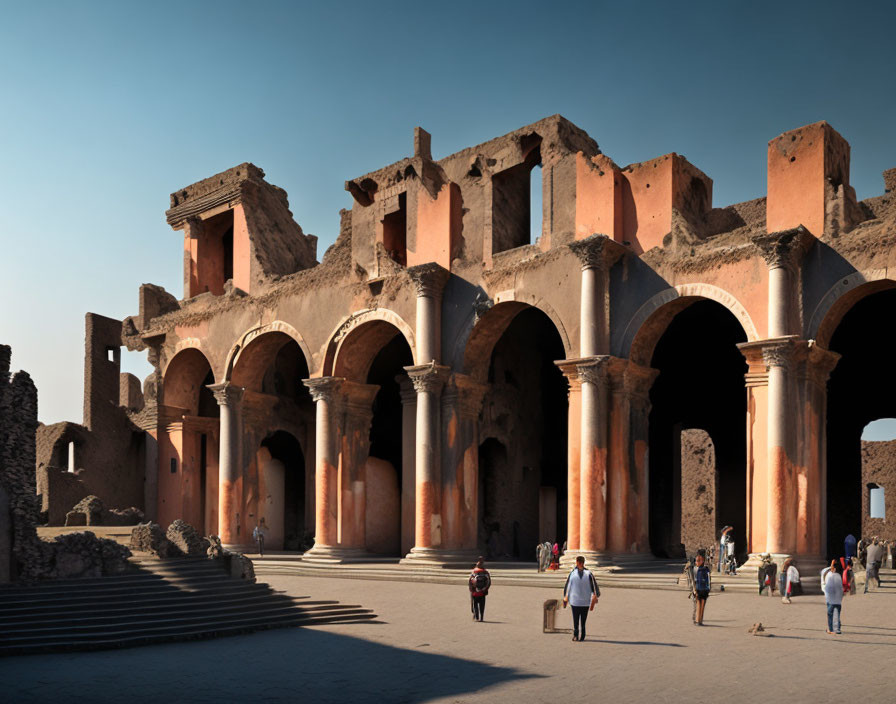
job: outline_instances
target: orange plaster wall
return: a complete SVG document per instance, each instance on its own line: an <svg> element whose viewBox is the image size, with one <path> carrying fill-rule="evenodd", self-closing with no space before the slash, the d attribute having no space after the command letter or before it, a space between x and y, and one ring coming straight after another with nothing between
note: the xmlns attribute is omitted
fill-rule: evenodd
<svg viewBox="0 0 896 704"><path fill-rule="evenodd" d="M238 204L233 209L233 285L247 292L251 292L251 254L249 234L244 211L242 204Z"/></svg>
<svg viewBox="0 0 896 704"><path fill-rule="evenodd" d="M664 236L670 232L671 227L673 196L673 155L667 155L653 160L632 165L623 171L622 195L624 230L623 240L630 241L633 253L640 254L656 246L662 246Z"/></svg>
<svg viewBox="0 0 896 704"><path fill-rule="evenodd" d="M747 421L749 430L748 435L748 482L751 472L753 478L750 510L751 532L749 550L753 553L766 551L768 515L767 501L768 493L768 473L767 436L766 430L767 422L768 394L766 385L749 388Z"/></svg>
<svg viewBox="0 0 896 704"><path fill-rule="evenodd" d="M460 212L460 191L455 184L445 184L433 200L424 188L418 189L416 250L407 249L407 266L412 266L429 262L435 262L450 271L452 245L459 235L460 223L457 216Z"/></svg>
<svg viewBox="0 0 896 704"><path fill-rule="evenodd" d="M158 446L159 467L158 472L158 502L157 521L163 528L168 526L174 519L179 518L182 505L182 489L181 485L182 469L182 445L183 433L179 428L175 430L162 430L159 435ZM170 471L171 458L177 459L177 473L173 475Z"/></svg>
<svg viewBox="0 0 896 704"><path fill-rule="evenodd" d="M578 550L580 546L580 485L581 429L580 423L581 407L581 388L571 388L569 395L568 423L568 527L567 544L569 550Z"/></svg>
<svg viewBox="0 0 896 704"><path fill-rule="evenodd" d="M584 239L596 233L604 234L617 241L623 240L622 177L618 169L605 155L598 155L588 160L580 151L576 156L576 190L575 239Z"/></svg>

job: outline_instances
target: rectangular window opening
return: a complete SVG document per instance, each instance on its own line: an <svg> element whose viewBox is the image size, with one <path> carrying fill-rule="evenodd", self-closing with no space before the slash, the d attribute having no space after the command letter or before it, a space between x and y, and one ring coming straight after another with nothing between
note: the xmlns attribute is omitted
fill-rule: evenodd
<svg viewBox="0 0 896 704"><path fill-rule="evenodd" d="M170 470L171 474L176 474L177 472L177 459L175 458L171 458L170 461Z"/></svg>
<svg viewBox="0 0 896 704"><path fill-rule="evenodd" d="M390 204L393 210L386 213L382 221L383 231L383 245L391 259L402 266L407 266L407 214L406 193L399 193L394 203Z"/></svg>
<svg viewBox="0 0 896 704"><path fill-rule="evenodd" d="M522 163L494 174L492 178L492 254L535 243L543 231L543 184L539 138L535 136L530 141L536 140Z"/></svg>
<svg viewBox="0 0 896 704"><path fill-rule="evenodd" d="M68 470L69 473L73 473L76 471L75 444L72 440L68 444L68 456L67 460Z"/></svg>
<svg viewBox="0 0 896 704"><path fill-rule="evenodd" d="M869 510L870 518L885 519L885 495L884 488L873 484L869 486Z"/></svg>

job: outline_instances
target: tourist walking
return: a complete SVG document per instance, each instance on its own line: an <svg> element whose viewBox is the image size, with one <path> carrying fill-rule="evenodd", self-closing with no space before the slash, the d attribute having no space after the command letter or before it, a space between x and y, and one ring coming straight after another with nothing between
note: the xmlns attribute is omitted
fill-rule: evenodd
<svg viewBox="0 0 896 704"><path fill-rule="evenodd" d="M593 574L584 567L585 563L585 558L579 555L576 559L576 564L568 576L564 589L563 607L568 605L572 608L573 622L573 641L584 641L586 636L586 622L589 610L593 610L598 601L600 594L599 588Z"/></svg>
<svg viewBox="0 0 896 704"><path fill-rule="evenodd" d="M706 602L710 593L711 585L711 580L710 569L705 563L705 559L703 555L698 553L695 559L693 587L694 589L692 597L695 601L696 609L694 620L695 625L703 626L703 620Z"/></svg>
<svg viewBox="0 0 896 704"><path fill-rule="evenodd" d="M823 586L827 611L827 634L841 634L841 613L843 594L843 579L840 573L840 563L836 560L832 560L830 567L826 569Z"/></svg>
<svg viewBox="0 0 896 704"><path fill-rule="evenodd" d="M468 581L471 598L471 607L474 621L483 621L484 615L486 597L491 585L490 575L484 565L484 559L480 556L472 571Z"/></svg>
<svg viewBox="0 0 896 704"><path fill-rule="evenodd" d="M783 587L782 591L783 593L782 602L790 605L792 596L797 596L802 593L799 573L794 563L793 558L789 557L784 561L782 571Z"/></svg>
<svg viewBox="0 0 896 704"><path fill-rule="evenodd" d="M262 517L256 526L253 531L253 538L256 544L258 553L260 557L264 557L264 545L267 528L264 517Z"/></svg>

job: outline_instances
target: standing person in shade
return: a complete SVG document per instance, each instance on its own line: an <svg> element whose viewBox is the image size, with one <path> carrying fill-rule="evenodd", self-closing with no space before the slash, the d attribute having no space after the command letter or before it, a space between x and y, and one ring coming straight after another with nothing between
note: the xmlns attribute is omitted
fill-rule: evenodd
<svg viewBox="0 0 896 704"><path fill-rule="evenodd" d="M836 560L832 560L830 568L826 572L823 589L825 597L827 612L827 634L841 634L841 613L843 594L843 579L840 573L840 563Z"/></svg>
<svg viewBox="0 0 896 704"><path fill-rule="evenodd" d="M259 557L264 557L264 545L265 535L267 531L267 527L265 523L265 518L261 517L259 522L253 530L253 538L257 546Z"/></svg>
<svg viewBox="0 0 896 704"><path fill-rule="evenodd" d="M585 626L588 612L594 608L598 601L600 594L599 588L595 579L591 572L584 568L585 558L579 555L576 559L576 565L570 573L565 584L563 604L564 608L569 604L572 608L573 618L573 641L584 641L586 634Z"/></svg>
<svg viewBox="0 0 896 704"><path fill-rule="evenodd" d="M848 562L852 558L857 557L858 554L857 549L857 540L853 534L848 534L844 541L844 556Z"/></svg>
<svg viewBox="0 0 896 704"><path fill-rule="evenodd" d="M695 559L694 576L694 591L693 596L696 606L695 625L702 626L705 607L711 588L711 582L710 569L705 563L705 559L703 555L698 553Z"/></svg>
<svg viewBox="0 0 896 704"><path fill-rule="evenodd" d="M468 580L471 597L471 605L474 621L483 621L485 606L485 602L491 583L490 575L484 566L484 559L480 556Z"/></svg>
<svg viewBox="0 0 896 704"><path fill-rule="evenodd" d="M729 534L733 527L727 525L723 527L720 535L718 559L718 572L721 573L727 557L728 549L728 544L730 540Z"/></svg>
<svg viewBox="0 0 896 704"><path fill-rule="evenodd" d="M869 584L873 578L877 581L878 587L880 586L879 577L879 570L882 562L883 548L880 544L878 537L875 536L867 549L866 564L866 575L864 593L869 592Z"/></svg>

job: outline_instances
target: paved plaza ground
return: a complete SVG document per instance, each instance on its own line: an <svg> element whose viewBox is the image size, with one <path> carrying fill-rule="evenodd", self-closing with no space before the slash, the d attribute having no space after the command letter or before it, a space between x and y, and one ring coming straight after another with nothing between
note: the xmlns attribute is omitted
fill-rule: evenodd
<svg viewBox="0 0 896 704"><path fill-rule="evenodd" d="M863 701L882 702L896 700L896 593L890 590L846 598L843 611L844 635L826 636L822 596L797 597L789 607L776 598L730 593L711 596L703 629L690 624L691 606L685 592L606 588L588 623L588 642L572 643L569 634L542 634L542 602L559 595L555 589L495 585L488 599L485 623L472 623L465 588L448 585L264 575L273 587L295 594L359 604L377 611L378 623L276 630L238 637L112 651L4 658L0 662L0 691L4 702L82 701L98 703L274 701L293 702L566 702L587 692L587 701L674 702L709 700L754 703L759 700L820 703L842 701L845 690ZM754 637L745 632L753 622L761 621L774 637ZM562 626L569 625L569 611L561 612Z"/></svg>

